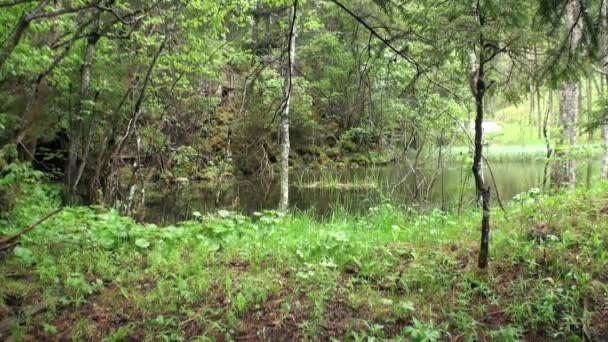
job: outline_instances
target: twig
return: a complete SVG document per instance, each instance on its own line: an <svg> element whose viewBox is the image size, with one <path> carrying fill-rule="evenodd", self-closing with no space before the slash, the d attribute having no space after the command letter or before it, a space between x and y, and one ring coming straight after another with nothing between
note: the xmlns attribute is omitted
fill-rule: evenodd
<svg viewBox="0 0 608 342"><path fill-rule="evenodd" d="M13 242L3 246L0 246L0 252L5 252L3 251L8 250L15 246L17 243L17 241L16 241L14 242Z"/></svg>

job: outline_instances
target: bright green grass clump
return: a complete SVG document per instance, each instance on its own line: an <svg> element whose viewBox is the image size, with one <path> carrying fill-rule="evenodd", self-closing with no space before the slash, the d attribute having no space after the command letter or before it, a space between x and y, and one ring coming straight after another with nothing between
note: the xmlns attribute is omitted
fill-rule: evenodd
<svg viewBox="0 0 608 342"><path fill-rule="evenodd" d="M305 213L285 216L272 212L256 213L252 218L225 211L168 227L138 224L113 212L98 208L69 208L23 237L22 244L0 260L0 321L9 323L0 338L43 340L66 337L78 340L278 340L351 340L388 339L421 341L458 340L516 341L525 338L541 340L582 340L589 337L599 339L607 337L608 277L608 201L605 197L606 184L591 190L546 197L531 192L509 207L508 214L496 211L492 219L491 268L485 273L476 269L479 217L476 209L459 217L438 211L420 212L383 204L358 217L338 212L324 221ZM43 307L33 315L30 310L36 306Z"/></svg>
<svg viewBox="0 0 608 342"><path fill-rule="evenodd" d="M315 181L309 181L305 179L304 174L300 177L299 181L296 183L296 187L307 189L320 189L343 190L371 190L378 189L378 185L380 182L378 174L368 173L362 176L358 176L350 179L345 179L338 174L324 173Z"/></svg>

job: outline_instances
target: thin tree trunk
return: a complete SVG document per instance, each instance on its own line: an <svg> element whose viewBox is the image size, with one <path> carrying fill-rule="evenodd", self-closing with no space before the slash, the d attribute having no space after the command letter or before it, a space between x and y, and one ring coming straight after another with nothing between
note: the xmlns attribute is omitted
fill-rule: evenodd
<svg viewBox="0 0 608 342"><path fill-rule="evenodd" d="M484 109L484 94L486 90L486 86L484 78L484 65L486 58L482 49L480 49L478 58L473 51L470 53L468 71L470 85L475 99L476 110L475 125L474 152L472 168L472 172L474 176L477 194L481 199L482 211L481 234L481 238L478 262L478 266L481 270L487 268L489 261L490 218L491 214L490 206L491 194L490 188L485 181L482 168L483 148L483 131ZM479 46L485 46L483 34L480 33ZM483 18L478 7L480 25L483 27L484 23Z"/></svg>
<svg viewBox="0 0 608 342"><path fill-rule="evenodd" d="M541 98L540 87L536 87L536 93L537 113L537 118L538 136L539 140L543 135L544 126L543 128L542 112L541 103L542 99Z"/></svg>
<svg viewBox="0 0 608 342"><path fill-rule="evenodd" d="M608 179L608 125L604 124L601 128L602 141L603 155L603 160L602 173L601 175L603 179Z"/></svg>
<svg viewBox="0 0 608 342"><path fill-rule="evenodd" d="M587 121L588 125L592 120L593 112L593 87L592 83L593 76L589 76L587 79L587 85L586 89L587 93L586 95L587 105ZM593 140L593 133L594 135L593 129L589 126L587 127L588 131L588 143L591 143Z"/></svg>
<svg viewBox="0 0 608 342"><path fill-rule="evenodd" d="M577 131L577 135L582 133L584 122L583 123L584 118L582 113L583 109L583 84L581 80L580 79L577 83L578 91L578 110L576 120L575 122L577 126L581 129L581 131Z"/></svg>
<svg viewBox="0 0 608 342"><path fill-rule="evenodd" d="M602 58L601 60L604 73L608 73L608 1L603 0L601 6L600 47L602 54ZM603 149L603 162L602 173L601 175L603 179L608 179L608 124L603 124L601 127L601 134ZM607 96L605 92L608 88L608 76L601 75L601 92L603 96Z"/></svg>
<svg viewBox="0 0 608 342"><path fill-rule="evenodd" d="M283 109L281 115L281 159L280 194L279 211L287 211L289 206L289 160L290 148L289 125L289 115L292 90L292 78L296 54L295 44L297 32L296 29L297 7L297 0L295 0L292 8L290 22L290 31L288 41L288 66L285 68L284 91L283 95L284 99Z"/></svg>
<svg viewBox="0 0 608 342"><path fill-rule="evenodd" d="M84 171L84 166L86 162L85 154L89 151L82 151L82 142L84 114L83 109L83 103L89 98L92 69L95 57L96 45L100 37L97 33L99 22L100 11L96 10L92 33L88 38L82 67L81 76L80 95L75 106L75 122L72 122L72 130L70 138L70 146L68 152L68 163L66 173L66 179L64 193L65 199L65 203L69 205L73 204L75 200L75 192L82 173L78 167L78 159L81 154L81 167Z"/></svg>
<svg viewBox="0 0 608 342"><path fill-rule="evenodd" d="M108 174L105 186L105 203L111 203L117 187L118 175L113 169L120 158L126 140L132 136L137 128L136 128L142 112L141 108L146 94L147 88L156 65L169 40L169 32L167 31L164 38L154 56L146 72L139 95L135 104L124 135L119 138L115 146L113 151L110 155L108 162Z"/></svg>
<svg viewBox="0 0 608 342"><path fill-rule="evenodd" d="M85 168L89 157L91 144L94 138L95 133L96 121L96 114L93 108L91 112L92 117L91 118L88 130L88 134L86 142L80 164L77 171L75 181L74 179L73 191L77 191L76 190L84 173ZM93 105L96 103L100 92L97 92L93 101ZM91 198L90 194L86 198Z"/></svg>
<svg viewBox="0 0 608 342"><path fill-rule="evenodd" d="M543 135L545 140L546 150L546 158L544 167L543 178L543 191L547 190L546 189L546 185L548 180L548 171L551 157L553 153L553 149L551 145L551 141L550 139L548 127L549 125L550 119L553 115L553 90L549 88L549 96L546 113L543 126Z"/></svg>
<svg viewBox="0 0 608 342"><path fill-rule="evenodd" d="M475 146L473 164L472 170L474 175L477 190L481 196L482 202L482 220L481 241L478 264L479 268L483 269L487 267L489 258L490 217L490 188L486 183L483 174L482 165L483 143L482 130L482 125L484 117L483 104L483 86L478 85L476 99L475 137ZM480 65L477 84L482 83L483 71L482 66Z"/></svg>
<svg viewBox="0 0 608 342"><path fill-rule="evenodd" d="M529 124L532 125L534 124L534 117L536 105L535 102L535 88L533 83L530 83L529 88L530 107L529 112Z"/></svg>

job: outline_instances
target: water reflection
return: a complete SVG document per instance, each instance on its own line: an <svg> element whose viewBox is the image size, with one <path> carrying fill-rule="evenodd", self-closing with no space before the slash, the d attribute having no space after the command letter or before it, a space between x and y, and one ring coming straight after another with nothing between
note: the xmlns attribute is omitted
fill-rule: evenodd
<svg viewBox="0 0 608 342"><path fill-rule="evenodd" d="M474 205L474 182L471 176L470 164L456 161L446 162L441 173L437 172L438 168L424 170L418 178L414 177L406 165L394 164L386 166L351 169L335 171L331 170L295 172L291 178L293 183L290 189L290 204L293 210L309 210L321 216L331 213L337 206L351 212L363 212L389 199L399 205L434 207L448 210ZM268 209L275 209L279 199L278 177L274 180L257 178L240 179L220 192L216 202L216 190L189 185L168 189L161 189L148 198L147 206L146 221L166 224L189 219L194 211L205 212L227 209L248 213ZM518 194L535 187L542 187L544 160L530 160L526 161L491 161L491 166L501 198L506 201ZM601 160L590 159L578 162L577 177L579 183L589 186L600 176ZM298 186L321 181L325 182L330 181L336 183L373 183L375 187L349 188L319 188ZM486 179L492 186L494 200L497 196L490 174L486 168ZM427 182L420 184L425 177Z"/></svg>

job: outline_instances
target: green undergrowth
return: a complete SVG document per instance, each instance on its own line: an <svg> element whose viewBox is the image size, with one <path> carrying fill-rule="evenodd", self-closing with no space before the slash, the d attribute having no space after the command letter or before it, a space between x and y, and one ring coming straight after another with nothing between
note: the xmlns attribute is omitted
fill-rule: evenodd
<svg viewBox="0 0 608 342"><path fill-rule="evenodd" d="M356 216L339 212L322 221L306 213L283 215L268 210L249 217L227 211L195 216L194 220L166 227L140 224L102 207L69 207L25 235L18 246L0 257L0 322L8 322L0 339L27 340L63 339L120 341L125 340L343 340L362 341L387 339L421 341L453 340L466 341L569 340L600 339L608 337L608 211L607 184L592 189L545 197L537 193L523 194L509 206L507 214L495 210L492 217L491 266L487 272L480 272L476 266L480 216L477 210L458 216L437 211L420 212L388 205L371 208L367 214ZM17 222L7 215L0 233L4 235L19 228L25 219L20 216ZM43 215L42 208L30 210L30 223Z"/></svg>

